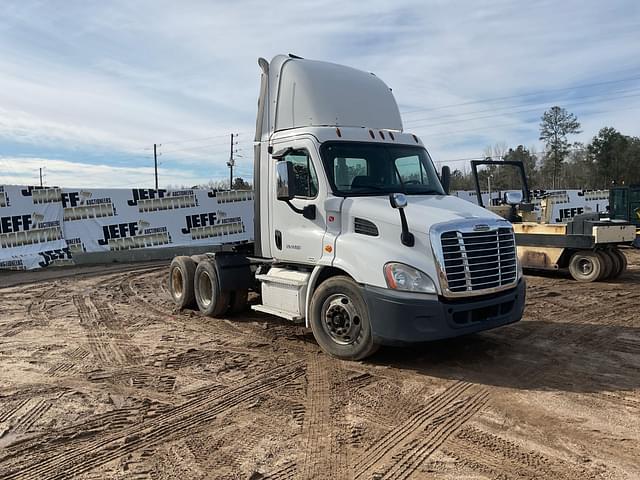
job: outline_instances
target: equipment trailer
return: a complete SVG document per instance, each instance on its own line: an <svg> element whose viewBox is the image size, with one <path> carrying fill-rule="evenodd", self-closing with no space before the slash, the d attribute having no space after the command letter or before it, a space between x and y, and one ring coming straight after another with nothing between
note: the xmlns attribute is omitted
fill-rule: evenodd
<svg viewBox="0 0 640 480"><path fill-rule="evenodd" d="M611 220L601 220L598 213L586 213L577 215L564 224L555 224L545 223L549 218L549 209L544 198L541 199L541 222L537 221L530 198L525 169L521 162L512 161L477 160L471 162L478 204L484 208L477 167L487 165L512 166L519 170L522 187L522 195L513 195L514 192L506 193L501 205L490 205L485 207L512 222L515 233L519 261L524 269L555 270L567 269L576 281L590 282L616 278L624 272L627 266L626 256L618 247L631 245L635 238L635 227L628 222Z"/></svg>
<svg viewBox="0 0 640 480"><path fill-rule="evenodd" d="M262 70L254 152L255 234L250 250L213 253L204 256L175 258L170 266L169 289L176 304L183 309L196 303L202 313L216 318L245 309L249 289L261 295L252 308L309 326L322 349L338 358L362 360L383 344L402 344L454 337L520 321L525 303L525 282L517 260L513 230L509 221L468 202L448 195L449 169L444 167L440 178L419 137L404 132L398 107L389 87L373 74L334 64L280 55L269 62L258 59Z"/></svg>

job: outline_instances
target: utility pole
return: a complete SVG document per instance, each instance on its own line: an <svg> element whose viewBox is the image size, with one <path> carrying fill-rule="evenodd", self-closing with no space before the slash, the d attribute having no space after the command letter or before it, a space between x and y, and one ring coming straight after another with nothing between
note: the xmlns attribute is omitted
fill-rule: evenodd
<svg viewBox="0 0 640 480"><path fill-rule="evenodd" d="M43 187L43 177L42 172L43 168L41 166L39 169L40 186L41 187Z"/></svg>
<svg viewBox="0 0 640 480"><path fill-rule="evenodd" d="M234 145L237 145L237 142L234 143L234 139L237 138L238 134L233 132L230 136L230 156L227 165L230 169L230 185L229 189L232 190L233 188L233 168L235 164L234 153L236 152Z"/></svg>
<svg viewBox="0 0 640 480"><path fill-rule="evenodd" d="M154 159L155 179L155 189L158 190L158 175L157 152L157 144L154 143Z"/></svg>

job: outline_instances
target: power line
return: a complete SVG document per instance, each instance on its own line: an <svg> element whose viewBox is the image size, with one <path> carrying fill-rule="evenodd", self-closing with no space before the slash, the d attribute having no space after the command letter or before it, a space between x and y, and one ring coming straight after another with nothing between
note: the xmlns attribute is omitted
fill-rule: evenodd
<svg viewBox="0 0 640 480"><path fill-rule="evenodd" d="M213 147L223 145L227 143L226 141L222 142L218 142L210 144L202 145L191 147L182 148L165 151L164 150L163 154L167 154L177 152L196 150Z"/></svg>
<svg viewBox="0 0 640 480"><path fill-rule="evenodd" d="M217 135L206 137L182 140L177 140L165 141L162 143L166 144L170 144L173 145L180 144L196 142L215 139L220 138L226 137L228 135L225 134L221 135Z"/></svg>
<svg viewBox="0 0 640 480"><path fill-rule="evenodd" d="M494 124L476 128L465 129L454 131L447 131L445 135L449 135L459 133L496 128L519 125L528 124L533 123L531 122L518 121L520 122L512 122L504 124ZM587 117L591 116L595 114L615 112L638 109L640 105L635 106L626 108L619 109L601 110L596 112L592 112L581 115ZM422 136L427 137L440 136L444 135L441 133L429 133L431 134L421 135Z"/></svg>
<svg viewBox="0 0 640 480"><path fill-rule="evenodd" d="M229 134L221 134L219 135L215 135L207 137L196 138L183 140L178 140L164 141L163 144L167 144L176 145L180 144L196 142L221 138L227 138ZM240 131L239 133L243 135L249 135L253 132L247 131Z"/></svg>
<svg viewBox="0 0 640 480"><path fill-rule="evenodd" d="M403 111L402 114L410 115L414 113L437 110L461 106L471 105L481 103L488 103L511 99L527 97L547 94L551 92L557 92L574 90L578 89L624 82L640 79L640 75L638 75L621 79L580 85L576 86L552 89L524 94L519 94L507 96L489 98L452 104Z"/></svg>
<svg viewBox="0 0 640 480"><path fill-rule="evenodd" d="M535 108L524 109L518 110L514 110L510 112L504 112L462 119L433 123L420 123L412 125L412 128L419 127L435 127L443 125L461 123L482 119L490 118L509 114L510 115L522 113L530 113L540 111L540 106ZM565 106L574 107L579 107L579 106L591 103L598 103L627 98L632 98L640 96L640 92L639 94L623 95L607 99L597 99L587 100L580 102L572 102L561 104Z"/></svg>
<svg viewBox="0 0 640 480"><path fill-rule="evenodd" d="M548 101L544 101L524 102L520 104L508 105L486 109L467 112L463 112L451 114L439 115L437 119L446 118L454 118L462 116L480 114L478 113L495 112L501 110L509 110L514 108L523 107L527 105L535 105L537 104L543 106L554 102L550 100ZM565 101L573 102L575 100L586 98L607 97L622 93L637 92L639 88L631 88L633 89L621 90L598 94L593 94L574 97L564 100ZM420 118L411 119L406 122L407 124L433 119L433 116ZM564 101L559 101L556 103L561 103Z"/></svg>

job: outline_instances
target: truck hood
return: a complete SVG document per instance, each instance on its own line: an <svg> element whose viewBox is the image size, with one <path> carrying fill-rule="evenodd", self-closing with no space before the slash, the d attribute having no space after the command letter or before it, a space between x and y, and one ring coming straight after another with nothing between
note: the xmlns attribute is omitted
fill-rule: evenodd
<svg viewBox="0 0 640 480"><path fill-rule="evenodd" d="M497 215L477 205L457 197L444 195L407 195L408 202L405 212L410 231L428 234L431 226L440 223L464 219L503 219ZM373 197L347 197L342 206L345 215L367 219L375 223L383 223L394 225L400 225L400 215L398 211L391 207L388 196L377 196Z"/></svg>

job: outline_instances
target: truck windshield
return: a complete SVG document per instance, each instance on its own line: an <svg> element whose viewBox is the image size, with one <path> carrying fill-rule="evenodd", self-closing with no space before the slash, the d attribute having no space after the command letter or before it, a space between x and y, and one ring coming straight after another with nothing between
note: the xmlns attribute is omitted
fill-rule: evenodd
<svg viewBox="0 0 640 480"><path fill-rule="evenodd" d="M321 148L321 154L326 172L334 194L344 196L378 195L395 192L418 195L445 195L441 185L432 162L425 149L417 146L394 145L375 143L349 142L326 142Z"/></svg>

